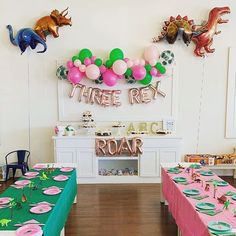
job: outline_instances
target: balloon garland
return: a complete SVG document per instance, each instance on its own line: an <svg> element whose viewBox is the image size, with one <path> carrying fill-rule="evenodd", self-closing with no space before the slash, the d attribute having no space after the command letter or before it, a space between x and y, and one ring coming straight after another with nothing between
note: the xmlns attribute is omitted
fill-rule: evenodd
<svg viewBox="0 0 236 236"><path fill-rule="evenodd" d="M57 70L57 77L60 79L67 80L74 86L79 83L86 78L92 80L97 84L103 84L103 83L107 86L112 87L116 85L120 79L124 79L127 83L131 84L138 83L142 85L149 85L153 81L153 77L160 77L166 73L166 66L172 64L174 60L174 54L169 50L164 51L160 54L158 49L154 44L144 49L144 59L136 59L132 60L124 57L123 51L119 48L115 48L110 51L108 60L103 60L93 55L90 49L85 48L79 51L79 53L73 56L71 60L67 62L66 66L60 66Z"/></svg>

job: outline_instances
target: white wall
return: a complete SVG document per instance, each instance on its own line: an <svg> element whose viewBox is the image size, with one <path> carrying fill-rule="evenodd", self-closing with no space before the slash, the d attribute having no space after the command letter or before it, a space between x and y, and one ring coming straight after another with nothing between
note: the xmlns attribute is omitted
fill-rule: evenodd
<svg viewBox="0 0 236 236"><path fill-rule="evenodd" d="M58 118L57 101L57 80L55 76L56 60L67 60L80 49L86 47L91 48L95 55L106 56L109 50L115 47L121 47L130 58L140 57L144 48L150 44L152 38L160 32L162 22L170 16L187 15L198 23L207 18L209 10L215 6L231 6L232 13L223 18L230 18L230 23L219 26L223 34L214 37L215 53L204 60L193 56L193 44L186 48L182 41L170 46L166 42L160 43L160 48L170 48L175 52L179 71L179 100L177 134L183 137L184 142L183 153L193 153L197 151L203 153L215 153L232 152L232 146L236 146L234 139L230 140L224 138L225 126L226 96L228 56L228 47L234 45L236 34L235 28L236 16L236 6L234 0L214 0L210 1L202 0L195 1L183 0L176 1L172 0L167 1L153 0L142 1L136 0L122 0L116 1L104 0L82 1L72 0L68 1L44 0L39 1L21 0L1 0L0 36L0 130L0 161L8 151L19 148L30 148L32 155L32 162L53 161L53 144L51 138L53 134L53 127L57 122ZM69 13L72 17L73 27L65 27L60 29L60 37L56 39L48 37L48 51L42 55L29 51L21 56L19 50L10 44L5 26L10 23L16 29L33 26L36 20L42 16L48 14L53 8L63 9L69 5ZM201 112L199 115L200 107L202 82L203 83ZM197 137L199 128L199 142Z"/></svg>

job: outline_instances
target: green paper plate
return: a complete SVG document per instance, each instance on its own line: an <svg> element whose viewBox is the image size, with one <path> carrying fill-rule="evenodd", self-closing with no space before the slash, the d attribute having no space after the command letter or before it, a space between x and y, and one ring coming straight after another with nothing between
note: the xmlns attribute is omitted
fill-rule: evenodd
<svg viewBox="0 0 236 236"><path fill-rule="evenodd" d="M223 232L230 231L232 228L233 227L229 224L225 222L220 222L220 221L218 222L212 222L208 223L208 228L215 231L219 232Z"/></svg>
<svg viewBox="0 0 236 236"><path fill-rule="evenodd" d="M170 168L166 171L171 172L178 172L180 170L177 168Z"/></svg>
<svg viewBox="0 0 236 236"><path fill-rule="evenodd" d="M183 182L187 182L187 179L184 177L176 177L172 179L176 182L181 182L182 183Z"/></svg>
<svg viewBox="0 0 236 236"><path fill-rule="evenodd" d="M204 176L212 176L215 174L211 171L201 171L200 174Z"/></svg>
<svg viewBox="0 0 236 236"><path fill-rule="evenodd" d="M200 191L196 189L184 189L183 192L184 194L191 195L199 195L200 193Z"/></svg>
<svg viewBox="0 0 236 236"><path fill-rule="evenodd" d="M214 204L206 202L200 202L195 205L198 209L203 210L214 210L216 207Z"/></svg>
<svg viewBox="0 0 236 236"><path fill-rule="evenodd" d="M235 193L232 197L233 200L236 200L236 195Z"/></svg>
<svg viewBox="0 0 236 236"><path fill-rule="evenodd" d="M236 195L236 192L228 191L223 195L227 196L231 196Z"/></svg>
<svg viewBox="0 0 236 236"><path fill-rule="evenodd" d="M197 164L192 164L188 167L190 168L197 169L201 169L201 165Z"/></svg>
<svg viewBox="0 0 236 236"><path fill-rule="evenodd" d="M217 181L217 186L228 186L228 183L225 181Z"/></svg>

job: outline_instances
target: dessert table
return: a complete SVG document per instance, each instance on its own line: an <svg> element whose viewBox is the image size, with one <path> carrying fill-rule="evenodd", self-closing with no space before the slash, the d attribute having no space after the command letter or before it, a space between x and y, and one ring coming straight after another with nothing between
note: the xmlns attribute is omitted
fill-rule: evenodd
<svg viewBox="0 0 236 236"><path fill-rule="evenodd" d="M57 163L57 165L50 164L50 168L46 163L42 164L38 164L28 173L29 175L23 176L14 183L14 185L9 186L0 196L0 236L8 236L15 235L20 226L24 227L29 224L39 228L40 225L42 233L34 234L24 233L18 235L37 235L52 236L60 236L64 235L64 226L70 211L72 205L76 200L77 192L76 169L67 164L63 164ZM11 202L4 205L4 197L14 199L16 206L12 207L9 207ZM64 167L63 169L56 167ZM22 184L26 184L24 188ZM4 225L5 221L8 223Z"/></svg>
<svg viewBox="0 0 236 236"><path fill-rule="evenodd" d="M179 163L185 169L179 169L181 173L172 173L170 170L179 165L176 163L166 163L161 165L162 167L162 186L161 188L162 202L167 201L169 210L174 218L178 227L178 234L184 236L198 236L221 235L236 235L236 216L235 218L236 200L232 200L232 196L227 196L226 199L230 201L228 209L224 209L224 204L219 202L218 198L225 194L230 192L236 194L236 189L230 185L224 186L216 186L216 183L220 185L223 180L213 173L211 176L202 176L210 171L202 166L201 169L191 169L189 174L185 170L191 165L188 163ZM209 230L208 226L210 222L220 222L218 221L229 223L232 227L231 234L222 233ZM212 214L208 214L210 211L199 210L195 204L204 204L208 203L212 204L216 207ZM184 190L187 194L191 188L199 192L201 194L196 194L199 198L189 195L183 193ZM192 173L196 173L201 181L192 181ZM179 181L183 178L188 180L185 182L179 182L172 180L177 177ZM209 184L209 190L205 190L206 183ZM215 199L214 196L214 188L215 192ZM201 197L205 197L202 200ZM213 185L214 182L215 188Z"/></svg>

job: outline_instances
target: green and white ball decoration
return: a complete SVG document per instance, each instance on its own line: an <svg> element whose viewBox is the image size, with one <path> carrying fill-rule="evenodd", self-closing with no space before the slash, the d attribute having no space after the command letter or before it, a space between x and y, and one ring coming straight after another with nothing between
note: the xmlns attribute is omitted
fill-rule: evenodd
<svg viewBox="0 0 236 236"><path fill-rule="evenodd" d="M166 66L172 64L174 61L174 53L169 50L166 50L162 52L160 58L160 62L161 60L162 65Z"/></svg>
<svg viewBox="0 0 236 236"><path fill-rule="evenodd" d="M56 76L61 80L67 80L68 70L65 66L61 65L62 66L59 66L56 72Z"/></svg>

